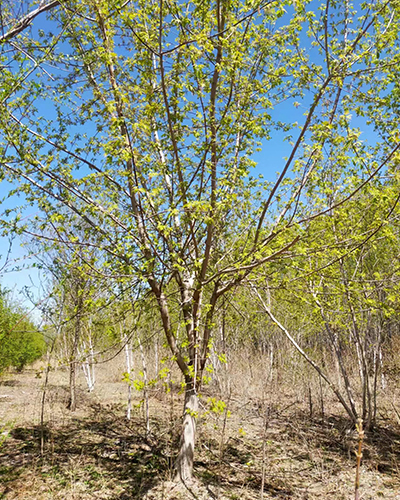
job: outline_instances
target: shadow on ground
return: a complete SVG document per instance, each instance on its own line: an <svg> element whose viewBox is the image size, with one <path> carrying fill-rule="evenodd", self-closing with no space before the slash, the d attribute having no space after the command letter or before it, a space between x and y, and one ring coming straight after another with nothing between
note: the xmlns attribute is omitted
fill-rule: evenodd
<svg viewBox="0 0 400 500"><path fill-rule="evenodd" d="M355 451L358 445L358 434L349 419L344 416L333 415L323 418L319 417L313 418L303 412L298 412L288 420L291 424L286 423L286 433L291 439L308 443L309 448L329 451L329 455L344 459L351 459L355 464ZM400 427L392 424L384 425L380 421L372 430L365 433L363 444L363 460L369 468L387 474L398 474L398 469L400 462Z"/></svg>
<svg viewBox="0 0 400 500"><path fill-rule="evenodd" d="M152 421L152 435L147 438L141 415L137 414L128 423L117 406L91 405L86 417L71 416L66 425L55 425L48 427L16 427L9 431L4 443L0 447L0 499L8 497L8 492L20 492L14 498L29 498L29 474L40 480L48 498L78 499L103 498L114 500L131 500L156 497L150 495L153 489L160 491L164 483L171 480L178 435L172 436L162 415ZM319 467L314 455L316 451L324 450L324 467L328 466L331 474L339 473L347 459L347 467L353 463L356 435L347 419L333 415L324 419L312 418L301 412L289 416L275 412L265 434L267 463L264 480L264 490L269 498L299 498L299 483L308 476L312 484ZM228 437L222 449L217 441L207 439L207 446L199 441L196 466L196 477L209 494L207 498L218 496L217 491L247 491L247 498L258 498L262 483L261 464L263 445L258 433L251 438ZM397 475L400 461L400 434L397 426L378 427L365 437L364 456L368 467L388 475ZM25 483L28 492L20 490ZM41 456L41 446L45 452Z"/></svg>
<svg viewBox="0 0 400 500"><path fill-rule="evenodd" d="M86 491L95 491L102 484L118 484L118 493L107 497L122 500L143 498L144 494L161 480L167 479L171 471L171 458L167 451L172 448L168 436L157 433L157 422L153 422L154 437L146 438L142 423L138 419L129 422L115 414L111 408L103 408L97 405L92 407L90 416L83 419L71 419L67 426L53 428L36 426L32 427L16 427L11 430L7 439L0 448L0 483L4 488L0 494L0 498L5 498L7 492L14 490L16 483L29 471L33 470L43 478L52 482L52 488L64 488L71 480L85 483ZM45 450L42 458L41 454L41 442Z"/></svg>

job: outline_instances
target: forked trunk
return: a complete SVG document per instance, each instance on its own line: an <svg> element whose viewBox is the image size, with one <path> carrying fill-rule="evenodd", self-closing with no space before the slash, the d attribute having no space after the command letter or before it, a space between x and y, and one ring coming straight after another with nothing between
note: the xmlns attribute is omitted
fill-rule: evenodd
<svg viewBox="0 0 400 500"><path fill-rule="evenodd" d="M198 397L192 383L186 383L183 422L181 437L180 449L176 465L177 471L176 480L180 480L185 483L190 483L193 476L193 470L194 454L196 430L196 423L198 411Z"/></svg>

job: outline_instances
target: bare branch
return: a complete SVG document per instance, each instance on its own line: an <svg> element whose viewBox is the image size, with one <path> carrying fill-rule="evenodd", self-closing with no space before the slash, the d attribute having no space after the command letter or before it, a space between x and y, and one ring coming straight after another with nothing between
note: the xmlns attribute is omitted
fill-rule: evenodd
<svg viewBox="0 0 400 500"><path fill-rule="evenodd" d="M28 27L36 17L42 13L50 10L60 5L60 0L53 0L46 4L41 3L38 8L30 12L21 19L15 23L13 27L6 33L0 37L0 43L8 41L16 36Z"/></svg>

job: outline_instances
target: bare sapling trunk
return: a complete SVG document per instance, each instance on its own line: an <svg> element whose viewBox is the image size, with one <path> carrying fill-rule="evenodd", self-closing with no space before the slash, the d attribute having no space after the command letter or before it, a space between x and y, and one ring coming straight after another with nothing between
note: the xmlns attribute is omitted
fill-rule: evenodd
<svg viewBox="0 0 400 500"><path fill-rule="evenodd" d="M78 350L79 357L83 359L82 364L82 368L88 388L88 391L91 392L94 390L95 382L95 372L94 351L92 341L89 334L89 347L87 351L85 342L83 342L83 353Z"/></svg>
<svg viewBox="0 0 400 500"><path fill-rule="evenodd" d="M378 349L379 364L379 368L381 376L381 386L382 390L385 390L387 385L386 382L386 380L383 368L383 365L382 346L380 342Z"/></svg>
<svg viewBox="0 0 400 500"><path fill-rule="evenodd" d="M79 328L80 327L76 326L74 334L74 338L73 343L72 350L70 358L70 365L69 390L70 394L69 395L69 399L67 407L70 411L76 411L76 370L77 366L78 346L79 332Z"/></svg>
<svg viewBox="0 0 400 500"><path fill-rule="evenodd" d="M44 426L44 420L45 404L47 392L49 377L51 361L51 356L53 352L55 344L56 337L53 338L50 348L47 351L46 359L45 380L43 386L43 391L41 401L40 426L40 449L41 457L45 456L44 455L45 429Z"/></svg>
<svg viewBox="0 0 400 500"><path fill-rule="evenodd" d="M71 359L70 364L69 390L70 394L69 395L69 399L67 407L70 411L75 411L76 409L76 358L75 356Z"/></svg>
<svg viewBox="0 0 400 500"><path fill-rule="evenodd" d="M129 382L128 385L127 410L126 416L129 421L131 419L132 403L132 386L130 381L130 377L132 372L132 352L130 344L128 339L126 337L125 339L125 348L124 346L125 354L126 366L126 370L128 377Z"/></svg>
<svg viewBox="0 0 400 500"><path fill-rule="evenodd" d="M177 474L176 480L180 480L185 483L189 483L192 481L193 473L194 454L196 433L196 424L198 413L198 406L199 408L198 398L193 381L186 381L184 408L183 422L180 445L180 449L176 464Z"/></svg>
<svg viewBox="0 0 400 500"><path fill-rule="evenodd" d="M70 411L76 411L76 376L77 368L78 348L81 331L81 315L83 303L82 295L78 291L78 295L76 309L76 316L72 349L70 360L70 379L69 384L70 392L69 401L67 407Z"/></svg>
<svg viewBox="0 0 400 500"><path fill-rule="evenodd" d="M127 420L131 420L132 404L132 386L131 377L133 364L132 349L130 336L126 333L125 318L119 323L120 329L120 333L121 341L124 345L126 369L127 391L128 391L127 398L127 405L126 416Z"/></svg>
<svg viewBox="0 0 400 500"><path fill-rule="evenodd" d="M358 435L358 445L356 454L357 460L356 470L355 489L355 500L360 500L361 496L360 495L360 481L361 467L362 451L364 436L363 423L362 419L359 419L356 424L356 428Z"/></svg>
<svg viewBox="0 0 400 500"><path fill-rule="evenodd" d="M88 387L88 391L91 392L93 389L91 377L91 373L88 359L87 358L79 349L78 351L79 357L84 359L83 360L81 366ZM85 351L85 345L84 347L83 345L84 349Z"/></svg>
<svg viewBox="0 0 400 500"><path fill-rule="evenodd" d="M59 316L56 324L55 335L51 343L50 349L48 347L47 353L45 377L41 402L40 423L40 447L41 457L43 458L44 454L45 434L44 423L45 409L45 405L51 365L51 357L53 353L57 338L60 336L61 331L63 331L63 339L65 342L65 331L62 327L62 317L63 315L65 302L64 301L65 297L64 292L62 295L61 306L59 309ZM66 346L66 343L63 344Z"/></svg>
<svg viewBox="0 0 400 500"><path fill-rule="evenodd" d="M154 348L155 354L155 360L154 364L155 368L155 373L156 377L158 376L159 372L159 348L158 344L159 342L158 333L155 340Z"/></svg>
<svg viewBox="0 0 400 500"><path fill-rule="evenodd" d="M94 349L91 337L90 336L89 343L89 353L90 359L89 366L89 370L91 370L91 383L90 390L91 392L94 388L96 380L95 368L95 364Z"/></svg>
<svg viewBox="0 0 400 500"><path fill-rule="evenodd" d="M273 376L274 360L274 345L271 341L269 344L269 365L270 363L268 379L272 381Z"/></svg>
<svg viewBox="0 0 400 500"><path fill-rule="evenodd" d="M149 436L150 432L150 422L149 401L148 386L147 365L144 351L139 334L137 332L137 337L138 343L140 350L142 362L143 372L143 378L144 386L143 391L145 410L146 436Z"/></svg>
<svg viewBox="0 0 400 500"><path fill-rule="evenodd" d="M88 349L89 347L88 357L86 360L87 373L88 375L87 377L88 389L91 393L94 389L96 379L95 374L95 360L94 349L91 332L91 320L88 327Z"/></svg>

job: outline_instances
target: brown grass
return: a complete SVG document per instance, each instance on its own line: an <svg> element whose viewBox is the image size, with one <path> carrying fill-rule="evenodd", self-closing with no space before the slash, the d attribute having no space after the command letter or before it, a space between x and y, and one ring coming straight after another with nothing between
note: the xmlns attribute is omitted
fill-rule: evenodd
<svg viewBox="0 0 400 500"><path fill-rule="evenodd" d="M337 500L354 498L355 456L357 436L336 402L307 369L298 364L292 370L274 369L272 375L264 358L239 351L228 365L221 367L218 380L203 390L195 467L196 481L189 490L170 481L178 437L182 398L178 391L179 377L175 373L173 390L167 394L160 382L152 391L150 400L151 434L147 439L141 402L142 394L136 393L132 420L125 420L126 385L121 380L124 369L122 356L98 366L97 385L93 394L87 393L82 373L79 382L77 412L71 413L66 409L68 372L60 370L51 372L45 409L45 429L40 428L40 413L43 378L36 378L36 370L31 369L21 374L7 374L0 383L0 498L9 500L92 499L124 500L131 499L249 499L261 499L262 470L264 470L264 499L312 499ZM380 409L377 429L365 438L361 471L361 499L400 499L400 427L395 411L400 408L398 391L393 383L380 397ZM225 399L227 407L220 412L210 411L210 398ZM41 431L45 438L44 456L40 452Z"/></svg>

